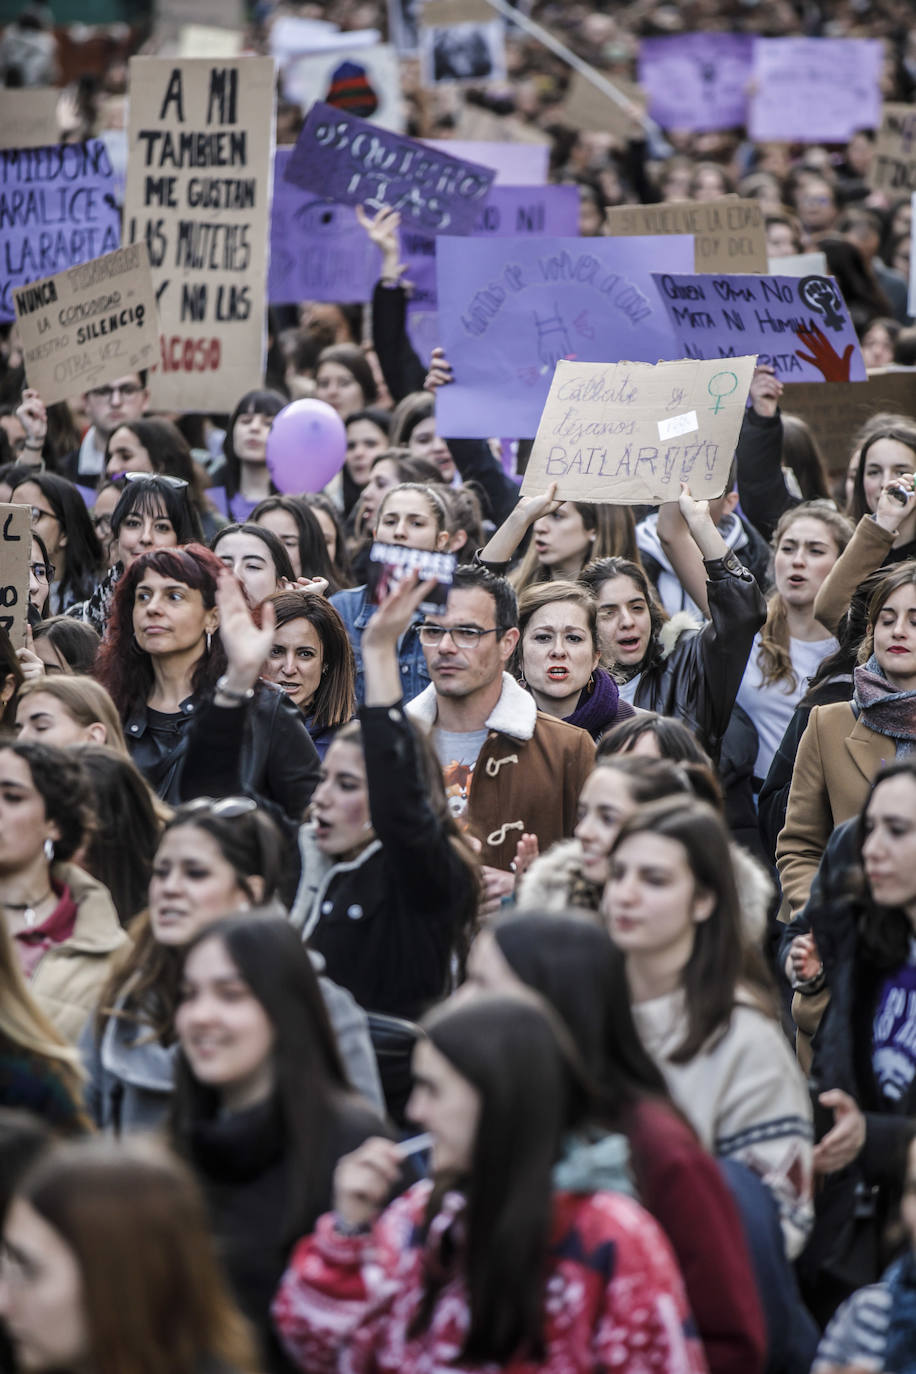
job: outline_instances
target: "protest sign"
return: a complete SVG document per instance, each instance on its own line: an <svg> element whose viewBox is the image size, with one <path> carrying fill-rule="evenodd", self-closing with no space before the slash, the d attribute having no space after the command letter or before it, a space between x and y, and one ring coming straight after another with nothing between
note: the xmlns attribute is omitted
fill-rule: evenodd
<svg viewBox="0 0 916 1374"><path fill-rule="evenodd" d="M18 289L14 299L28 385L40 393L46 404L58 402L125 375L157 365L159 330L148 252L145 243L138 243Z"/></svg>
<svg viewBox="0 0 916 1374"><path fill-rule="evenodd" d="M462 85L505 79L506 73L505 26L499 18L494 19L490 10L487 22L473 21L436 26L426 25L426 7L424 7L419 39L421 79L425 86Z"/></svg>
<svg viewBox="0 0 916 1374"><path fill-rule="evenodd" d="M495 172L495 185L502 186L516 185L541 186L547 183L549 148L541 143L524 144L478 140L439 140L423 139L424 146L455 158L491 169Z"/></svg>
<svg viewBox="0 0 916 1374"><path fill-rule="evenodd" d="M584 361L655 361L680 353L651 279L661 260L677 272L693 262L693 240L687 235L639 239L575 238L444 238L437 242L437 284L441 341L458 380L438 391L436 405L439 432L451 437L533 436L547 395L555 364L561 357Z"/></svg>
<svg viewBox="0 0 916 1374"><path fill-rule="evenodd" d="M54 145L59 139L57 112L58 101L61 93L55 88L23 88L17 89L1 88L0 93L0 147L15 148L27 148Z"/></svg>
<svg viewBox="0 0 916 1374"><path fill-rule="evenodd" d="M105 145L95 138L84 143L55 145L38 148L0 150L0 323L14 318L13 291L20 286L116 249L120 243L120 217L114 194L113 175Z"/></svg>
<svg viewBox="0 0 916 1374"><path fill-rule="evenodd" d="M187 24L182 27L179 35L178 56L182 58L205 57L211 60L219 58L232 58L241 55L244 47L244 34L240 31L199 24Z"/></svg>
<svg viewBox="0 0 916 1374"><path fill-rule="evenodd" d="M694 271L699 272L766 272L767 260L764 216L758 201L728 196L705 202L675 201L656 204L613 207L606 210L605 223L607 233L612 236L644 236L662 234L693 234L695 238Z"/></svg>
<svg viewBox="0 0 916 1374"><path fill-rule="evenodd" d="M612 83L630 103L630 110L621 105L578 71L574 72L563 105L562 121L577 130L610 134L624 141L641 133L641 120L645 113L646 93L638 84L615 75Z"/></svg>
<svg viewBox="0 0 916 1374"><path fill-rule="evenodd" d="M275 157L274 193L271 213L268 299L272 303L289 303L307 300L341 302L368 302L381 270L381 253L369 240L353 208L325 200L301 189L285 179L286 165L292 150L278 147Z"/></svg>
<svg viewBox="0 0 916 1374"><path fill-rule="evenodd" d="M282 81L285 97L305 109L317 101L322 101L342 112L363 118L378 126L400 133L405 129L405 108L401 90L398 56L393 45L378 43L342 51L338 48L297 57L285 68Z"/></svg>
<svg viewBox="0 0 916 1374"><path fill-rule="evenodd" d="M155 0L155 32L158 37L176 38L184 24L197 24L241 31L246 27L245 0Z"/></svg>
<svg viewBox="0 0 916 1374"><path fill-rule="evenodd" d="M753 80L748 113L748 131L753 140L782 140L790 142L845 142L858 129L875 129L881 121L880 80L884 47L880 40L844 38L757 38L754 44Z"/></svg>
<svg viewBox="0 0 916 1374"><path fill-rule="evenodd" d="M455 130L456 138L465 141L518 144L535 144L550 149L551 138L545 131L527 123L517 115L498 115L488 109L464 101L459 104L456 116ZM536 180L545 180L524 176L519 179L526 184L535 184Z"/></svg>
<svg viewBox="0 0 916 1374"><path fill-rule="evenodd" d="M695 499L711 499L724 493L757 358L743 357L721 362L676 361L650 365L626 362L610 364L561 360L557 364L521 488L523 495L545 491L555 481L559 499L617 504L652 504L676 500L685 481Z"/></svg>
<svg viewBox="0 0 916 1374"><path fill-rule="evenodd" d="M813 275L828 276L828 271L826 255L819 251L790 255L784 257L768 258L767 274L774 276L778 275L798 277Z"/></svg>
<svg viewBox="0 0 916 1374"><path fill-rule="evenodd" d="M481 202L485 199L494 180L494 171L431 150L415 140L399 136L319 101L312 107L287 165L286 176L298 186L347 205L361 204L371 213L387 205L400 211L402 223L432 233L469 234Z"/></svg>
<svg viewBox="0 0 916 1374"><path fill-rule="evenodd" d="M418 15L421 0L387 0L388 33L395 45L400 56L411 57L416 55L419 40Z"/></svg>
<svg viewBox="0 0 916 1374"><path fill-rule="evenodd" d="M916 369L887 369L870 372L865 382L831 384L829 388L813 383L790 383L785 386L780 404L782 412L797 416L811 426L830 470L836 473L844 472L851 454L853 438L860 426L879 411L910 416L916 423Z"/></svg>
<svg viewBox="0 0 916 1374"><path fill-rule="evenodd" d="M916 191L916 108L907 104L886 104L883 108L881 124L877 137L873 158L867 180L872 189L886 192L898 196Z"/></svg>
<svg viewBox="0 0 916 1374"><path fill-rule="evenodd" d="M533 234L560 237L577 235L579 200L578 188L571 186L516 187L495 185L479 212L472 233L473 237L495 236L504 237ZM407 230L401 234L402 253L407 269L405 276L412 288L410 305L412 310L435 310L437 306L436 273L436 238Z"/></svg>
<svg viewBox="0 0 916 1374"><path fill-rule="evenodd" d="M700 359L742 356L752 351L784 381L864 381L866 373L855 330L836 281L830 276L813 275L801 278L741 275L723 277L656 273L653 278L676 336L687 357Z"/></svg>
<svg viewBox="0 0 916 1374"><path fill-rule="evenodd" d="M26 640L27 615L29 600L29 558L31 541L30 510L26 505L0 503L0 624L9 636L14 648L24 647Z"/></svg>
<svg viewBox="0 0 916 1374"><path fill-rule="evenodd" d="M215 64L203 59L131 58L129 153L124 229L128 240L147 242L161 326L161 367L151 383L155 409L231 411L240 396L263 376L267 285L267 248L273 165L274 65L272 58L245 57Z"/></svg>
<svg viewBox="0 0 916 1374"><path fill-rule="evenodd" d="M337 24L325 20L281 14L272 18L268 40L268 51L275 57L282 68L294 58L324 50L334 50L341 52L346 49L368 47L381 41L381 35L378 29L362 29L342 32Z"/></svg>
<svg viewBox="0 0 916 1374"><path fill-rule="evenodd" d="M909 267L908 313L912 317L916 317L916 191L914 191L911 200L910 252Z"/></svg>
<svg viewBox="0 0 916 1374"><path fill-rule="evenodd" d="M705 131L743 126L746 120L748 85L752 69L754 39L750 36L716 32L706 32L642 40L639 51L639 81L648 94L650 116L665 128L682 130Z"/></svg>

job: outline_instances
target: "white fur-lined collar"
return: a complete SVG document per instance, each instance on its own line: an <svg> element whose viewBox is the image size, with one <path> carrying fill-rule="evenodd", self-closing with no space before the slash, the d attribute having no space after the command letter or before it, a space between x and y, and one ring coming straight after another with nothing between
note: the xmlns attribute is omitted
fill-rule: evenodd
<svg viewBox="0 0 916 1374"><path fill-rule="evenodd" d="M522 741L528 741L533 737L537 718L537 707L532 696L520 686L510 674L503 672L502 677L502 690L497 704L485 723L486 728ZM438 709L435 687L432 683L421 694L406 705L405 710L410 717L431 730L436 724Z"/></svg>
<svg viewBox="0 0 916 1374"><path fill-rule="evenodd" d="M702 627L702 622L697 620L690 611L679 611L663 624L659 632L658 640L662 650L663 661L667 659L673 651L680 636L687 631L698 632Z"/></svg>

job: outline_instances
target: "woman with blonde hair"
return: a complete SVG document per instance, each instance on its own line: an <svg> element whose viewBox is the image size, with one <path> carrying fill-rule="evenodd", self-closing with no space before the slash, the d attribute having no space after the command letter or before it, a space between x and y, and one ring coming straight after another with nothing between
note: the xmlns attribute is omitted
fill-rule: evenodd
<svg viewBox="0 0 916 1374"><path fill-rule="evenodd" d="M30 740L64 747L75 744L89 743L104 745L127 758L128 751L119 716L113 700L105 688L91 677L62 674L42 677L24 685L19 694L16 715L17 736L22 741Z"/></svg>
<svg viewBox="0 0 916 1374"><path fill-rule="evenodd" d="M4 923L0 922L0 1107L29 1111L61 1134L74 1134L90 1128L82 1104L82 1072L78 1053L57 1031L30 995L16 957L11 938Z"/></svg>

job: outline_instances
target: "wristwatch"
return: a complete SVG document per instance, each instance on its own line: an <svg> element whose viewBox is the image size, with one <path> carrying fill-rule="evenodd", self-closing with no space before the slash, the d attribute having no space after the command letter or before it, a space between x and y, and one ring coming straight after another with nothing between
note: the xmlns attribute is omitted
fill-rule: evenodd
<svg viewBox="0 0 916 1374"><path fill-rule="evenodd" d="M747 581L754 581L753 576L731 550L726 555L720 558L704 560L708 580L722 580L729 575Z"/></svg>

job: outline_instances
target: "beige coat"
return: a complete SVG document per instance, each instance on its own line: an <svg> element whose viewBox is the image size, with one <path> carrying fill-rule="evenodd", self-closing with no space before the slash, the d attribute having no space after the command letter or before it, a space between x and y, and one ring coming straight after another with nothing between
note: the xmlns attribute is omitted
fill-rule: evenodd
<svg viewBox="0 0 916 1374"><path fill-rule="evenodd" d="M68 939L46 951L34 971L29 985L32 995L60 1032L72 1042L76 1042L88 1017L96 1008L103 987L119 955L127 952L129 938L119 922L117 913L107 888L75 865L66 863L52 865L52 878L56 884L66 884L77 907L74 930Z"/></svg>
<svg viewBox="0 0 916 1374"><path fill-rule="evenodd" d="M881 768L895 760L895 741L868 728L861 718L857 720L849 702L813 707L795 761L785 823L777 842L777 865L784 896L795 916L808 899L809 888L831 833L836 826L861 811L872 782Z"/></svg>
<svg viewBox="0 0 916 1374"><path fill-rule="evenodd" d="M814 607L815 618L834 635L857 588L874 570L880 567L893 547L895 536L878 525L871 516L864 516L858 523L848 545L833 566L819 589Z"/></svg>

